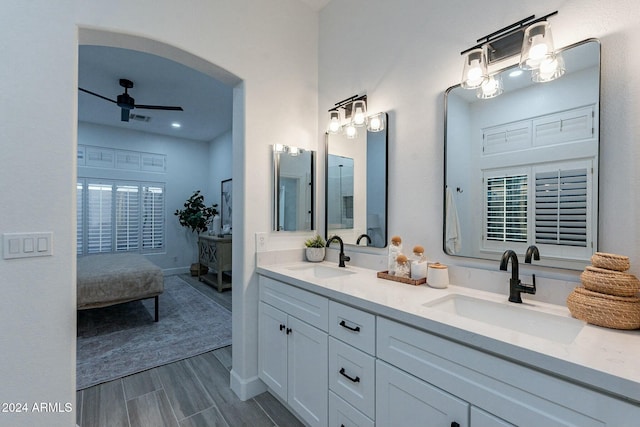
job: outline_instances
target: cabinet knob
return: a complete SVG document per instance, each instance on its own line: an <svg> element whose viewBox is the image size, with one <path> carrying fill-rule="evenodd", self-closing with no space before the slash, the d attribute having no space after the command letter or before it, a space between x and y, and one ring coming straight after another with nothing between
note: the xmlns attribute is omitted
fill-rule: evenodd
<svg viewBox="0 0 640 427"><path fill-rule="evenodd" d="M460 424L454 421L455 422L452 422L450 426L453 427L460 427Z"/></svg>
<svg viewBox="0 0 640 427"><path fill-rule="evenodd" d="M292 329L290 328L286 328L286 333L288 336L291 332L292 334Z"/></svg>
<svg viewBox="0 0 640 427"><path fill-rule="evenodd" d="M346 323L343 319L339 324L341 326L345 328L354 332L360 332L360 328L359 326L353 327L351 327L348 325Z"/></svg>
<svg viewBox="0 0 640 427"><path fill-rule="evenodd" d="M284 324L280 324L279 329L281 331L285 329L285 325Z"/></svg>

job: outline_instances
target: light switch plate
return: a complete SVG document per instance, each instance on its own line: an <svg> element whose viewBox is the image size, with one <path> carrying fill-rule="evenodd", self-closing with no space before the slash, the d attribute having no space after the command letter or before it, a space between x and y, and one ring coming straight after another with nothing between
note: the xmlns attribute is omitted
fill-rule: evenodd
<svg viewBox="0 0 640 427"><path fill-rule="evenodd" d="M256 252L265 252L267 251L268 241L268 234L265 232L256 232Z"/></svg>
<svg viewBox="0 0 640 427"><path fill-rule="evenodd" d="M52 256L52 232L30 232L28 233L3 233L3 259L8 259L47 256Z"/></svg>

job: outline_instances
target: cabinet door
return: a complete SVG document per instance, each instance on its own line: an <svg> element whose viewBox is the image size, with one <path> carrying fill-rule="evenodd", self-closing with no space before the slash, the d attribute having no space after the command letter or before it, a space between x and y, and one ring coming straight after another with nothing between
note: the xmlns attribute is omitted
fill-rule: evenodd
<svg viewBox="0 0 640 427"><path fill-rule="evenodd" d="M457 398L433 386L381 361L376 361L376 426L381 427L450 426L468 427L468 403Z"/></svg>
<svg viewBox="0 0 640 427"><path fill-rule="evenodd" d="M328 414L328 335L321 331L289 315L288 324L290 331L288 338L288 404L311 426L327 426Z"/></svg>
<svg viewBox="0 0 640 427"><path fill-rule="evenodd" d="M258 366L259 378L274 392L283 399L287 400L287 337L286 333L287 323L287 315L281 311L267 304L260 302L259 307Z"/></svg>
<svg viewBox="0 0 640 427"><path fill-rule="evenodd" d="M472 406L470 412L470 422L471 426L476 427L515 427L514 425L505 421L474 406Z"/></svg>

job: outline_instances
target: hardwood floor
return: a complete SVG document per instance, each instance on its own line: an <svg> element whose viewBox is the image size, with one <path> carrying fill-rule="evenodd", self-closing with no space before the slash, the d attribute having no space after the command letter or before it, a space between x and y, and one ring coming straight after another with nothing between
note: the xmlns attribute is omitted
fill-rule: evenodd
<svg viewBox="0 0 640 427"><path fill-rule="evenodd" d="M280 402L267 392L243 402L229 389L232 350L229 346L197 356L92 387L77 392L76 399L77 424L81 427L213 427L222 426L226 427L247 426L255 427L292 426L303 426ZM220 304L231 309L231 291L220 294L211 287L185 275L183 279Z"/></svg>

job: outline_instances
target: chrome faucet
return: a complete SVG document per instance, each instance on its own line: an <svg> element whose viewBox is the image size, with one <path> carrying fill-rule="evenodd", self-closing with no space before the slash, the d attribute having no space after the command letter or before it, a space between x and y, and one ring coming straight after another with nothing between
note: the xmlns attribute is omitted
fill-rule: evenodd
<svg viewBox="0 0 640 427"><path fill-rule="evenodd" d="M522 303L521 294L522 292L530 294L535 294L536 292L535 281L533 285L522 284L519 278L519 268L517 254L512 250L506 250L501 257L500 270L507 271L508 263L511 259L512 271L512 276L510 280L509 294L509 302Z"/></svg>
<svg viewBox="0 0 640 427"><path fill-rule="evenodd" d="M344 252L344 245L343 241L338 235L334 235L334 236L328 239L327 240L326 247L329 247L331 242L335 240L339 242L340 246L339 261L339 267L346 267L345 262L346 261L350 261L350 257L345 255Z"/></svg>
<svg viewBox="0 0 640 427"><path fill-rule="evenodd" d="M367 245L370 245L372 242L370 236L366 234L362 234L357 238L356 245L359 245L362 238L365 238L367 241Z"/></svg>

